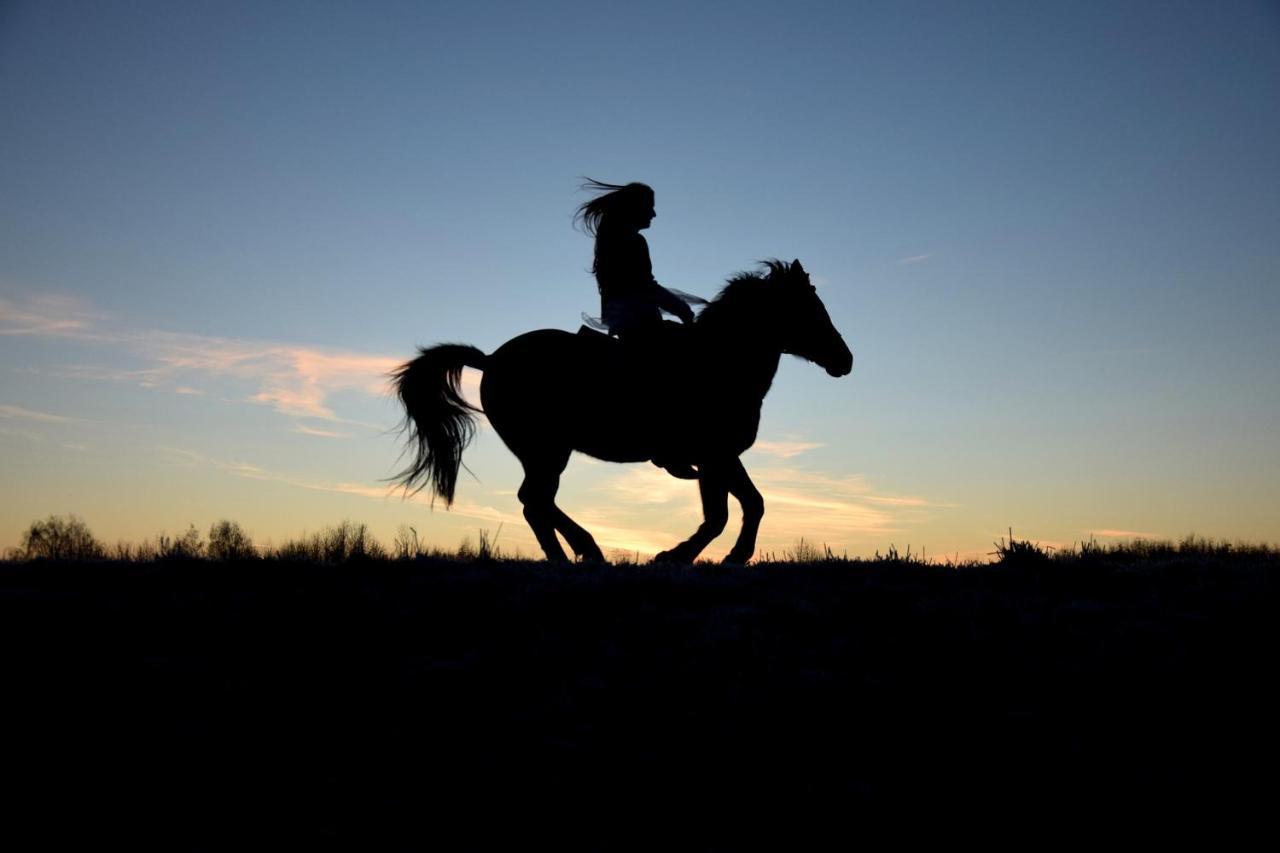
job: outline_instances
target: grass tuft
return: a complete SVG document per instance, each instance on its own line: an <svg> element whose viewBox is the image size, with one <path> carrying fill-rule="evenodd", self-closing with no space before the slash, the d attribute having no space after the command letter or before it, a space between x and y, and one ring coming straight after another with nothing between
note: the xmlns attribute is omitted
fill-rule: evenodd
<svg viewBox="0 0 1280 853"><path fill-rule="evenodd" d="M1002 565L1019 565L1023 566L1042 565L1050 561L1053 549L1027 540L1017 540L1014 536L1010 527L1008 543L1002 538L999 543L994 543L996 550L992 555L998 558L998 562Z"/></svg>

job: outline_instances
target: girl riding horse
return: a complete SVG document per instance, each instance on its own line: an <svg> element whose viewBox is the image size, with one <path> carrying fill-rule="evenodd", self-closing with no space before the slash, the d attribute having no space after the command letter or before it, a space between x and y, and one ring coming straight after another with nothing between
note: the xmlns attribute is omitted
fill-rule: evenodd
<svg viewBox="0 0 1280 853"><path fill-rule="evenodd" d="M654 278L647 242L639 232L648 228L656 215L654 190L646 184L635 182L624 185L615 185L588 179L583 189L603 192L578 208L575 219L595 240L593 268L601 298L602 319L611 334L623 340L657 334L662 322L661 311L676 315L686 324L694 322L694 312L684 300L659 284Z"/></svg>
<svg viewBox="0 0 1280 853"><path fill-rule="evenodd" d="M678 354L673 352L684 337L670 333L676 329L662 319L663 311L679 317L685 325L694 322L694 312L684 299L658 283L654 277L647 243L640 232L648 228L656 216L654 191L648 185L636 182L618 185L588 179L582 188L602 193L579 206L574 219L595 239L592 271L596 278L601 300L602 320L610 334L627 344L633 357L660 374ZM681 479L696 479L697 473L693 466L655 457L654 464Z"/></svg>

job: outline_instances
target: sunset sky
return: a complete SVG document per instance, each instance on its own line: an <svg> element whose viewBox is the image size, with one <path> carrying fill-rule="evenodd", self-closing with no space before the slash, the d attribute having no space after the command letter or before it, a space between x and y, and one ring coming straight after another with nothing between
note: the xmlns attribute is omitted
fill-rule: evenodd
<svg viewBox="0 0 1280 853"><path fill-rule="evenodd" d="M539 553L515 499L521 469L493 432L482 431L468 453L453 510L401 499L384 480L398 470L397 404L387 396L386 372L430 342L467 342L489 351L526 329L579 327L581 312L598 313L589 238L571 226L582 176L652 184L659 213L647 235L659 282L705 296L762 257L801 258L856 358L853 374L837 381L814 365L786 358L765 404L759 444L743 458L767 501L759 551L779 554L803 538L857 556L894 546L939 557L984 555L1006 531L1050 545L1140 537L1280 540L1280 6L1273 2L432 2L40 2L0 2L0 549L16 546L32 519L75 512L108 543L235 519L260 543L279 542L345 519L365 522L387 543L403 523L445 549L488 529L505 550ZM650 554L684 539L699 521L697 489L649 465L611 465L576 456L565 475L559 503L609 549ZM725 554L737 516L706 554Z"/></svg>

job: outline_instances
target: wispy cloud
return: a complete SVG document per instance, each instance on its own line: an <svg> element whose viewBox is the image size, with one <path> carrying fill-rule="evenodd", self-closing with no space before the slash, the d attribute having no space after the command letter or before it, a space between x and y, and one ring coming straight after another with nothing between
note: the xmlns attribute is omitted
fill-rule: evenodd
<svg viewBox="0 0 1280 853"><path fill-rule="evenodd" d="M72 297L41 294L35 294L20 300L0 297L0 335L9 336L33 335L40 336L68 336L89 334L95 316L85 303Z"/></svg>
<svg viewBox="0 0 1280 853"><path fill-rule="evenodd" d="M28 409L19 406L3 404L0 408L0 418L45 423L68 423L77 419Z"/></svg>
<svg viewBox="0 0 1280 853"><path fill-rule="evenodd" d="M1092 529L1083 531L1083 532L1089 535L1102 538L1129 539L1156 539L1160 538L1159 534L1154 533L1119 529Z"/></svg>
<svg viewBox="0 0 1280 853"><path fill-rule="evenodd" d="M634 465L621 469L621 473L604 481L597 489L616 497L619 504L659 504L664 505L679 502L695 509L700 507L697 485L689 481L675 478L665 471L652 465Z"/></svg>
<svg viewBox="0 0 1280 853"><path fill-rule="evenodd" d="M352 392L381 397L389 391L387 374L403 361L402 357L322 347L148 330L123 329L79 300L68 297L32 296L21 299L0 299L0 334L66 338L101 344L114 352L109 363L70 366L63 374L82 379L132 382L145 387L192 395L206 393L209 378L222 378L246 383L250 388L242 400L268 405L284 415L339 421L330 403L335 394ZM479 378L473 370L464 372L464 391L474 400ZM122 354L142 364L123 367L118 363Z"/></svg>
<svg viewBox="0 0 1280 853"><path fill-rule="evenodd" d="M831 475L791 468L773 468L754 471L754 477L776 529L790 531L785 538L792 541L800 536L814 540L843 545L881 541L890 535L904 533L923 518L925 510L936 505L921 497L878 493L861 475Z"/></svg>
<svg viewBox="0 0 1280 853"><path fill-rule="evenodd" d="M220 470L247 479L280 483L307 490L352 495L382 501L401 498L403 493L399 489L387 484L341 482L298 476L270 470L251 463L222 460L183 448L161 447L160 451L166 453L179 465ZM523 517L490 506L459 499L447 510L452 514L499 524L523 524ZM424 492L402 497L409 502L431 506L430 496Z"/></svg>
<svg viewBox="0 0 1280 853"><path fill-rule="evenodd" d="M31 430L14 428L0 424L0 436L5 436L21 438L34 443L41 444L46 441L45 437Z"/></svg>
<svg viewBox="0 0 1280 853"><path fill-rule="evenodd" d="M352 390L371 395L381 395L387 392L387 375L401 360L394 357L302 346L159 332L145 332L128 341L134 350L157 365L148 372L150 381L173 381L178 378L204 375L230 377L250 382L258 386L248 399L271 406L283 414L334 420L336 416L327 401L335 393Z"/></svg>
<svg viewBox="0 0 1280 853"><path fill-rule="evenodd" d="M349 438L351 434L336 431L320 429L303 424L295 424L291 431L299 434L329 438Z"/></svg>
<svg viewBox="0 0 1280 853"><path fill-rule="evenodd" d="M683 527L678 524L670 529L639 526L632 520L624 520L621 514L603 508L589 508L574 511L573 518L586 528L604 551L627 555L638 555L642 558L650 557L671 547L694 530L698 522L692 519L685 520Z"/></svg>
<svg viewBox="0 0 1280 853"><path fill-rule="evenodd" d="M811 450L823 447L823 444L796 440L781 440L777 441L765 440L757 440L750 450L753 452L783 459L790 459Z"/></svg>
<svg viewBox="0 0 1280 853"><path fill-rule="evenodd" d="M909 256L898 259L897 263L901 265L911 265L925 262L932 257L932 253L926 253L924 254Z"/></svg>
<svg viewBox="0 0 1280 853"><path fill-rule="evenodd" d="M945 505L920 497L880 493L859 475L835 476L790 467L766 467L750 470L753 480L765 499L766 513L760 536L760 551L777 550L793 545L798 538L843 547L884 543L893 535L905 533L924 520L928 513ZM653 466L630 466L617 476L601 482L595 489L608 497L578 519L594 533L602 547L649 553L672 546L693 531L701 519L701 504L696 484L675 479ZM736 532L734 521L723 538L707 554L714 556L727 550ZM642 528L643 519L653 519L653 529Z"/></svg>
<svg viewBox="0 0 1280 853"><path fill-rule="evenodd" d="M77 423L80 419L30 409L12 404L0 404L0 435L21 438L36 443L44 443L48 439L38 431L44 425ZM64 443L64 446L74 449L84 449ZM8 422L17 422L11 427Z"/></svg>

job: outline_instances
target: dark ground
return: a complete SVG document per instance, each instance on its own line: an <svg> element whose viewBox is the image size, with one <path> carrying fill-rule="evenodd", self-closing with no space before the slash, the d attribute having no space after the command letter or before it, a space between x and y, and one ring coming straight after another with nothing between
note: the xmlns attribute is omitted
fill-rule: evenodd
<svg viewBox="0 0 1280 853"><path fill-rule="evenodd" d="M419 841L462 829L476 847L495 837L550 836L611 850L688 811L714 827L678 845L730 847L779 817L800 827L844 822L852 834L866 815L906 806L923 815L943 807L993 816L1033 812L1070 818L1105 810L1154 809L1175 817L1187 809L1239 822L1272 807L1277 749L1275 580L1280 561L1273 555L1135 561L1098 560L947 568L892 561L681 569L434 560L334 565L277 562L0 563L0 630L7 813L43 823L50 839L65 831L174 833L172 848L221 847L260 817L293 841L327 837Z"/></svg>

